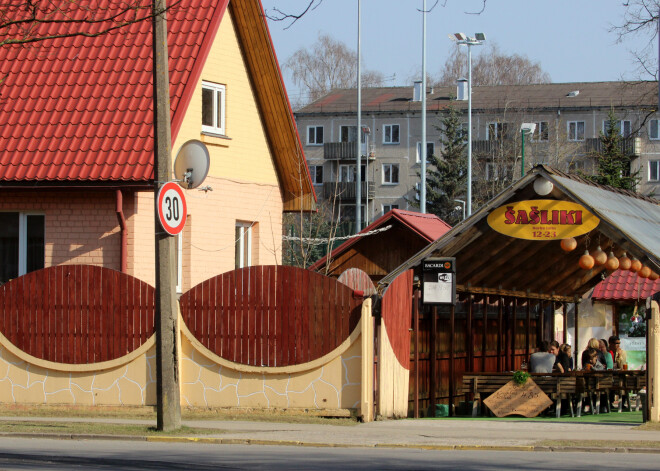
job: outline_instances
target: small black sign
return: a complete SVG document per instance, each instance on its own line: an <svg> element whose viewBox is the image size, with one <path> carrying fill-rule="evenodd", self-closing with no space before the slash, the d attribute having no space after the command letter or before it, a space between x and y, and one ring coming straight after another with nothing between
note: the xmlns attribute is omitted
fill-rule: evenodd
<svg viewBox="0 0 660 471"><path fill-rule="evenodd" d="M430 258L422 261L423 281L423 302L427 304L455 304L456 292L456 281L455 258Z"/></svg>

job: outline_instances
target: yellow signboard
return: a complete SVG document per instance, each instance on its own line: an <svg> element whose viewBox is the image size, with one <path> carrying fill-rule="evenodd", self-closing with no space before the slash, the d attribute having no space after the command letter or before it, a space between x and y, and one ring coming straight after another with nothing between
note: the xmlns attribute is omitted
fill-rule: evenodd
<svg viewBox="0 0 660 471"><path fill-rule="evenodd" d="M489 214L487 221L491 228L507 236L530 240L557 240L582 235L592 230L598 226L600 220L581 205L573 202L556 200L529 200L511 203L500 207Z"/></svg>

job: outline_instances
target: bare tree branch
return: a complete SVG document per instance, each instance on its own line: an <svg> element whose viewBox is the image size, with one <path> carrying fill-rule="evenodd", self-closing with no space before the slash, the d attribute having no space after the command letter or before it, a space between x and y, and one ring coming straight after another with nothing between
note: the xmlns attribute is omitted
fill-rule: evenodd
<svg viewBox="0 0 660 471"><path fill-rule="evenodd" d="M311 10L316 9L324 0L310 0L306 8L301 12L297 14L288 13L284 12L278 8L273 8L271 15L267 10L265 13L265 17L273 21L285 21L290 20L290 23L283 29L288 29L296 22Z"/></svg>

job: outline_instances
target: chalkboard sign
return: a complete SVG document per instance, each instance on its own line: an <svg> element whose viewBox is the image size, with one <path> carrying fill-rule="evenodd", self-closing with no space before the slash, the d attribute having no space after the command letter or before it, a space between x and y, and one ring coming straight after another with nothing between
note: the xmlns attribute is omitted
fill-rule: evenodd
<svg viewBox="0 0 660 471"><path fill-rule="evenodd" d="M502 417L510 415L520 415L526 417L535 417L552 404L552 400L545 394L530 377L523 385L519 385L512 381L506 384L487 398L483 403L498 417Z"/></svg>

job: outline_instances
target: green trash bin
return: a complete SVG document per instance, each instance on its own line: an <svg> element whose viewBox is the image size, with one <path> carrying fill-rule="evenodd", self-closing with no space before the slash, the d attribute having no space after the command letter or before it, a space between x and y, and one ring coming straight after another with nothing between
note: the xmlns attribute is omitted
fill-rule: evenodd
<svg viewBox="0 0 660 471"><path fill-rule="evenodd" d="M448 405L444 404L436 404L435 417L448 417L448 412L449 410Z"/></svg>

